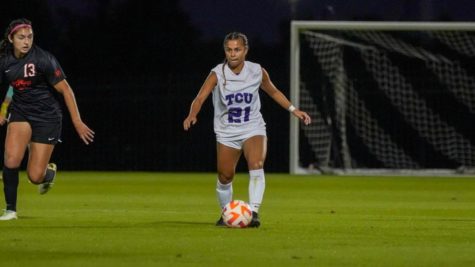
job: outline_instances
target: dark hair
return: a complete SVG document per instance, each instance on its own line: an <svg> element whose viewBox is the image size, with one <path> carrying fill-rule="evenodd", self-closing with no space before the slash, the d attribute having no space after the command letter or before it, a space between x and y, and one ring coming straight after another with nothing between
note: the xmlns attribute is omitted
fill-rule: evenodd
<svg viewBox="0 0 475 267"><path fill-rule="evenodd" d="M30 20L23 18L19 18L21 19L16 19L10 22L9 26L6 29L3 38L0 42L0 57L2 57L5 55L8 48L11 48L11 45L8 38L9 38L9 35L12 34L12 29L13 29L18 25L22 24L26 24L32 26L32 24Z"/></svg>
<svg viewBox="0 0 475 267"><path fill-rule="evenodd" d="M242 33L238 32L231 32L226 35L225 38L223 42L223 46L226 46L227 42L231 40L236 40L241 39L245 47L249 48L248 41L248 39L246 35Z"/></svg>
<svg viewBox="0 0 475 267"><path fill-rule="evenodd" d="M223 42L223 47L226 47L227 42L231 40L241 40L244 46L248 49L249 49L248 39L246 35L242 33L238 32L231 32L226 35ZM224 79L224 83L223 86L227 85L226 84L226 79L224 71L224 68L227 62L227 58L225 57L223 64L222 70Z"/></svg>

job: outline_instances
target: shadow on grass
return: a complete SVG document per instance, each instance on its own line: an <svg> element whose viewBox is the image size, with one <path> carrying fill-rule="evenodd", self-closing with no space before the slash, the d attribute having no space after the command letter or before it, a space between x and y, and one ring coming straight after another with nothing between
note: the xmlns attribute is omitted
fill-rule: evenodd
<svg viewBox="0 0 475 267"><path fill-rule="evenodd" d="M148 224L157 225L188 225L186 226L193 225L206 225L206 226L210 225L214 226L216 224L213 222L201 222L183 221L156 221Z"/></svg>
<svg viewBox="0 0 475 267"><path fill-rule="evenodd" d="M34 225L15 225L15 228L21 228L28 229L32 228L51 229L124 229L151 228L157 226L193 226L215 226L215 224L211 222L203 222L181 221L154 221L156 222L151 222L123 224L113 224L103 225L97 224L83 225L40 225L42 226ZM39 217L21 217L21 220L26 219L36 219Z"/></svg>

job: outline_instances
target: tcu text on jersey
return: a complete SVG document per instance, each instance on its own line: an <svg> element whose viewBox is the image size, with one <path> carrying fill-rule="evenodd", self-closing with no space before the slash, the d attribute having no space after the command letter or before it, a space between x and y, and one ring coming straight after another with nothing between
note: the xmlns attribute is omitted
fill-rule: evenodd
<svg viewBox="0 0 475 267"><path fill-rule="evenodd" d="M233 104L234 102L238 103L242 103L243 101L248 104L250 104L252 101L253 95L250 93L236 93L234 94L229 94L225 96L226 101L227 99L227 104L228 106Z"/></svg>
<svg viewBox="0 0 475 267"><path fill-rule="evenodd" d="M231 123L238 123L245 122L249 121L249 117L251 109L250 105L245 107L229 107L228 110L228 122ZM234 94L229 94L224 97L227 101L227 106L233 105L235 103L243 103L249 104L252 102L253 94L249 93L232 93ZM244 115L243 113L244 110Z"/></svg>

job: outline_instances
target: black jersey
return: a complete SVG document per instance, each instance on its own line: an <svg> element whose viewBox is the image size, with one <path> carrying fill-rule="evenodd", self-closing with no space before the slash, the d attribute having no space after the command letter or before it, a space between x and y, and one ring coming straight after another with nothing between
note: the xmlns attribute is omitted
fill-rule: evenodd
<svg viewBox="0 0 475 267"><path fill-rule="evenodd" d="M14 56L12 51L8 51L5 56L0 58L0 84L8 83L13 87L14 93L10 107L10 111L19 113L29 120L47 122L56 122L62 119L60 104L55 96L55 90L52 86L66 78L63 71L56 59L52 54L34 45L25 57L18 59Z"/></svg>

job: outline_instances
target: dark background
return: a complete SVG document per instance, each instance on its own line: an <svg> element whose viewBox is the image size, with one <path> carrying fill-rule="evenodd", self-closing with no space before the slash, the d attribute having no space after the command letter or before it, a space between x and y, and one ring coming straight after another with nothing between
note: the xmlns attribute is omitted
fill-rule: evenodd
<svg viewBox="0 0 475 267"><path fill-rule="evenodd" d="M222 40L227 32L240 31L248 35L250 42L248 60L258 62L269 71L272 80L284 94L289 95L289 40L291 20L332 20L473 21L474 1L408 1L307 1L303 0L275 1L228 1L160 0L156 1L116 0L61 1L57 0L17 0L2 2L0 13L0 27L3 32L11 20L22 17L32 20L35 34L35 43L54 54L60 62L75 92L82 118L96 133L95 143L88 146L81 143L70 122L68 112L64 116L63 143L57 146L53 158L63 170L132 170L155 171L215 171L215 141L212 125L212 105L209 97L201 112L198 124L189 132L183 132L182 123L188 112L189 106L211 68L223 60ZM289 114L266 96L261 95L262 112L267 123L269 141L266 171L288 172L288 142ZM238 169L246 168L242 161ZM4 139L4 129L0 137Z"/></svg>

